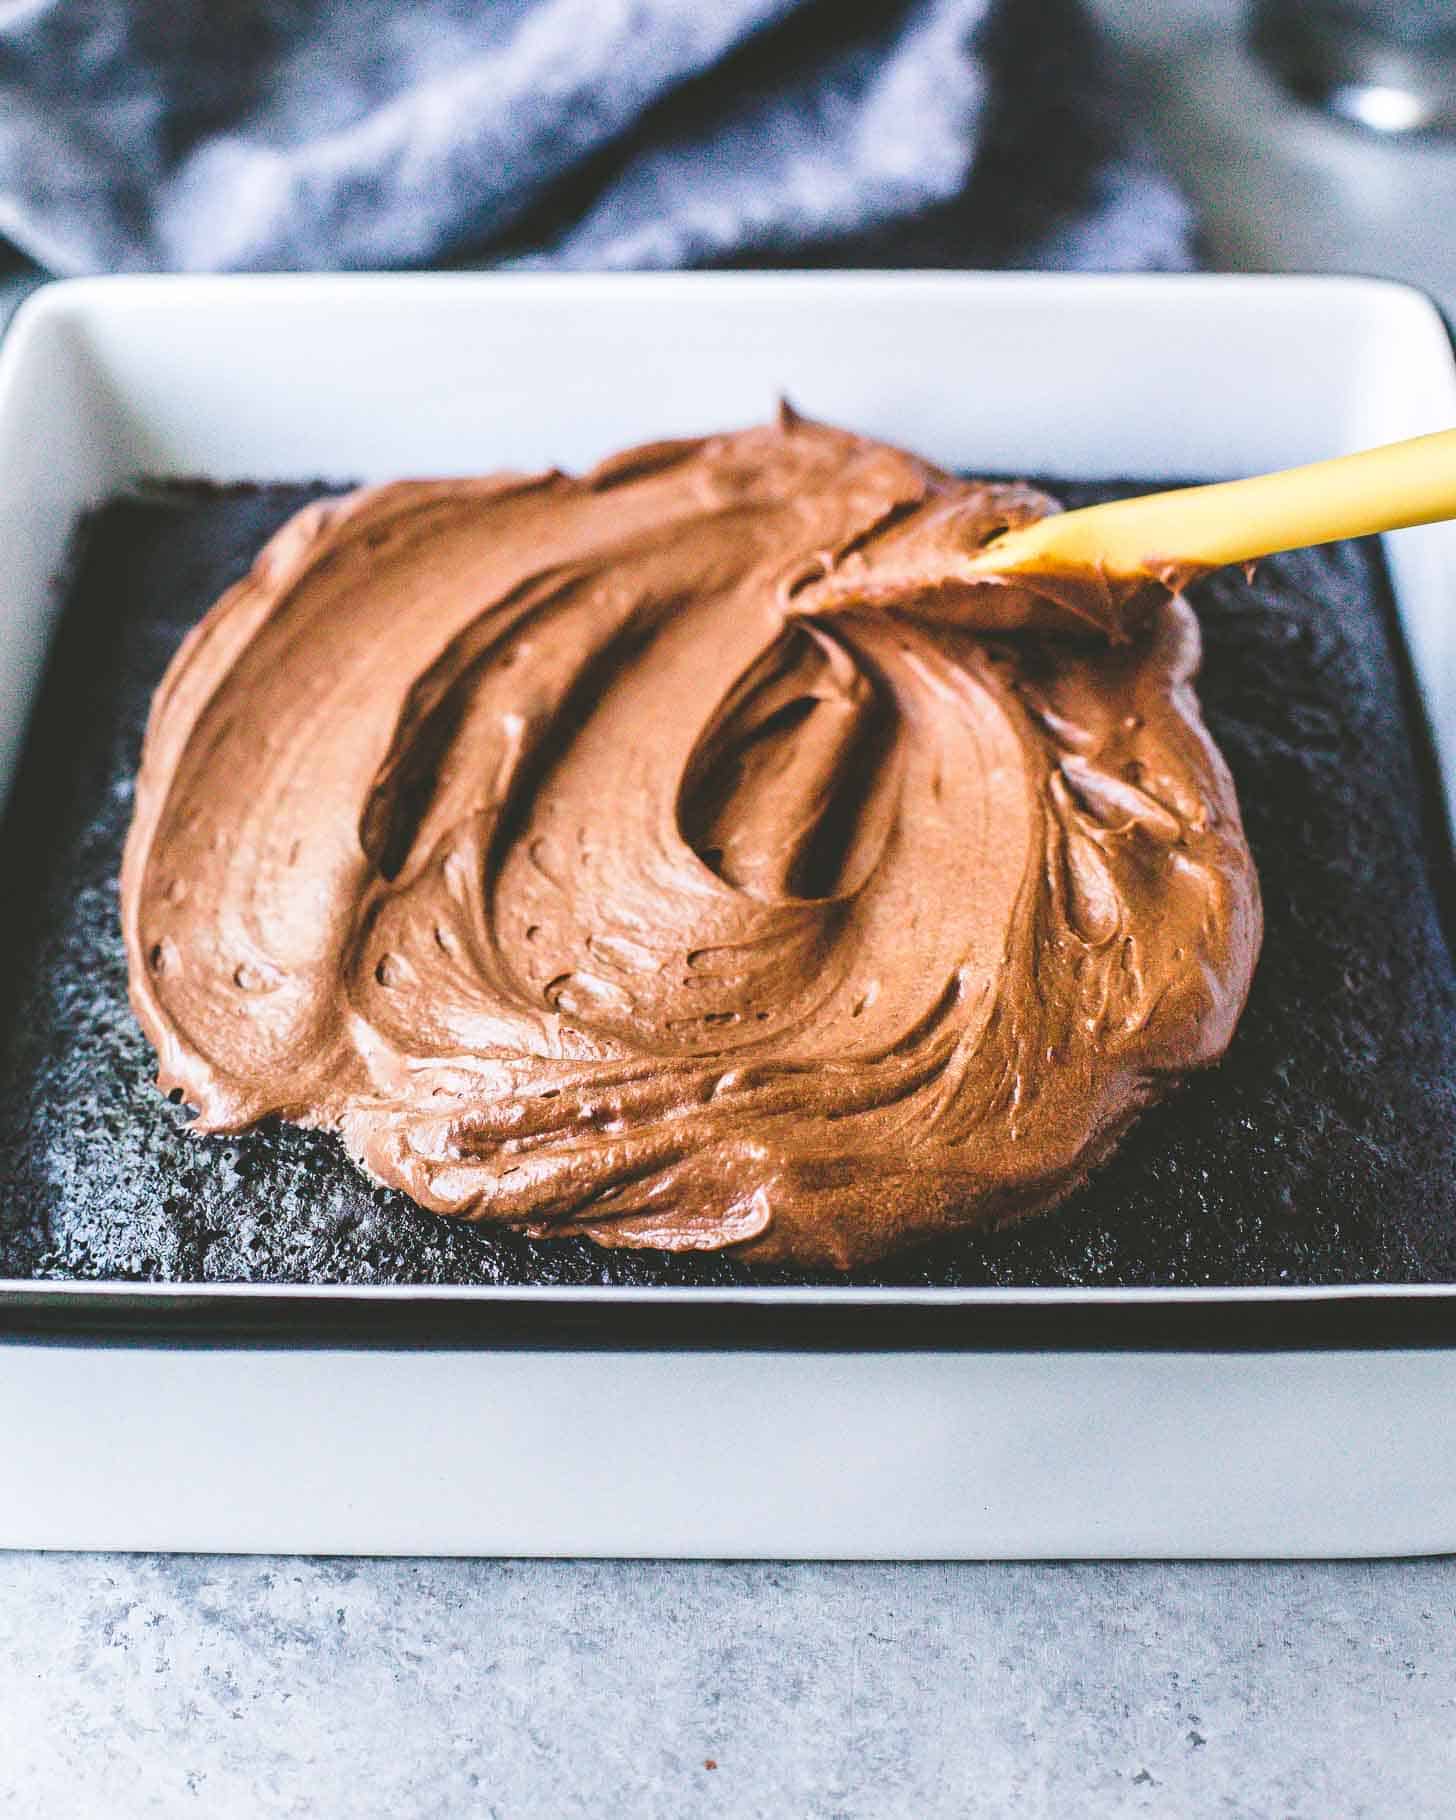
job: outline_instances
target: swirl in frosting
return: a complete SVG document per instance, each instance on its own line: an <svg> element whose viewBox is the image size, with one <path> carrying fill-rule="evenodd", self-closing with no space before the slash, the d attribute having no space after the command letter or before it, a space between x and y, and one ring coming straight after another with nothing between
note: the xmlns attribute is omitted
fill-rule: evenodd
<svg viewBox="0 0 1456 1820"><path fill-rule="evenodd" d="M269 1115L338 1132L367 1173L437 1212L612 1245L732 1251L752 1260L847 1268L958 1228L996 1226L1056 1203L1106 1157L1142 1107L1224 1051L1245 1000L1262 930L1257 885L1231 782L1197 712L1197 621L1180 597L1115 601L1100 587L969 580L964 559L998 529L1055 508L1029 487L964 483L901 451L785 413L764 429L631 449L589 472L391 484L309 507L287 525L185 641L157 692L121 882L134 1007L159 1054L159 1085L198 1109L197 1131L237 1131Z"/></svg>

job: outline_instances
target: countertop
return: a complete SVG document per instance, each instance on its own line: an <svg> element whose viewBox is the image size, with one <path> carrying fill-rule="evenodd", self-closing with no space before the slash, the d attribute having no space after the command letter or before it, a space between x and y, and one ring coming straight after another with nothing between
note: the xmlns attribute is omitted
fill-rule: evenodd
<svg viewBox="0 0 1456 1820"><path fill-rule="evenodd" d="M1450 1814L1456 1777L1456 1564L985 1566L663 1564L12 1556L0 1559L0 1813L126 1820L142 1815L497 1820L915 1820L1219 1815L1222 1820L1385 1820Z"/></svg>
<svg viewBox="0 0 1456 1820"><path fill-rule="evenodd" d="M1456 1785L1456 1562L1166 1565L802 1565L79 1557L0 1554L0 1812L38 1820L156 1815L334 1816L765 1817L802 1820L1007 1816L1423 1817L1449 1814ZM1235 0L1096 0L1149 95L1148 122L1204 206L1210 263L1228 268L1369 270L1421 283L1456 317L1456 233L1431 230L1456 218L1456 143L1385 144L1291 106L1240 47ZM15 264L0 271L0 322L36 276Z"/></svg>

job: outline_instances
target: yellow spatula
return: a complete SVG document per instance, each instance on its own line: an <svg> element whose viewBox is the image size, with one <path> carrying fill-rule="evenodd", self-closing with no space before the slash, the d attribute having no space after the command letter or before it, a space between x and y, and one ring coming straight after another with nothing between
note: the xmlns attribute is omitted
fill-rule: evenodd
<svg viewBox="0 0 1456 1820"><path fill-rule="evenodd" d="M1456 429L1258 477L1170 491L1056 514L997 536L971 559L973 569L992 574L1074 575L1091 571L1114 583L1167 579L1255 559L1280 551L1456 517Z"/></svg>

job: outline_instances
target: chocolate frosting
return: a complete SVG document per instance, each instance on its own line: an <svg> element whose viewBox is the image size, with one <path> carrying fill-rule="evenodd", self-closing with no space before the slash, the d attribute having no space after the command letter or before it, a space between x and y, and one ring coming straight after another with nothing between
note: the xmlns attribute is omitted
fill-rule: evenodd
<svg viewBox="0 0 1456 1820"><path fill-rule="evenodd" d="M198 1108L198 1131L238 1130L270 1115L338 1131L366 1171L432 1209L543 1234L846 1268L958 1227L999 1224L1056 1203L1107 1155L1142 1106L1224 1051L1245 1001L1261 935L1259 894L1230 779L1196 709L1197 621L1181 597L968 577L966 557L998 529L1055 508L1029 487L964 483L898 450L784 413L772 427L628 450L587 473L397 483L311 506L288 524L182 645L153 703L121 885L133 1004L159 1055L159 1086Z"/></svg>

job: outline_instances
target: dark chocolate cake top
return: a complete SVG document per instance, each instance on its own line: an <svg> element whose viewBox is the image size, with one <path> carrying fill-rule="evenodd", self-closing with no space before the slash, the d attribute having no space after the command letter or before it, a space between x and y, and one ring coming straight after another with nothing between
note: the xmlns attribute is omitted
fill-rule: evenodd
<svg viewBox="0 0 1456 1820"><path fill-rule="evenodd" d="M1294 552L1262 563L1251 585L1234 572L1210 577L1190 591L1205 642L1199 692L1206 720L1234 774L1265 903L1265 942L1247 1007L1225 1061L1143 1115L1114 1156L1056 1211L994 1234L976 1230L889 1258L851 1281L910 1286L1171 1286L1456 1282L1456 994L1441 918L1452 899L1439 791L1377 543ZM7 887L0 901L0 1276L191 1282L701 1286L824 1281L816 1273L743 1264L731 1255L605 1250L579 1239L529 1240L498 1227L439 1218L362 1176L334 1137L274 1121L235 1136L197 1136L154 1084L156 1058L129 1009L116 883L149 700L183 637L289 516L334 486L213 487L173 484L140 488L107 504L86 524L3 833ZM1149 488L1049 480L1048 488L1074 505Z"/></svg>

